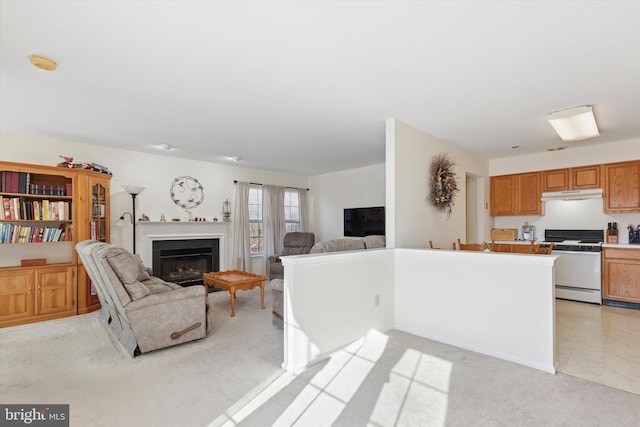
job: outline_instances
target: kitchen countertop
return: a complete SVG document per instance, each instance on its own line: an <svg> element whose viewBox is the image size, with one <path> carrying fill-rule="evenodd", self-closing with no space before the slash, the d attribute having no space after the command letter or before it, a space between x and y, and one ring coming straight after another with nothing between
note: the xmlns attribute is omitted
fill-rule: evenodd
<svg viewBox="0 0 640 427"><path fill-rule="evenodd" d="M495 240L497 241L493 241L493 243L498 244L516 244L529 245L532 243L529 241L519 240L513 241ZM536 241L535 243L541 243Z"/></svg>
<svg viewBox="0 0 640 427"><path fill-rule="evenodd" d="M619 243L616 244L612 243L604 243L602 248L614 248L631 249L635 249L640 250L640 244Z"/></svg>

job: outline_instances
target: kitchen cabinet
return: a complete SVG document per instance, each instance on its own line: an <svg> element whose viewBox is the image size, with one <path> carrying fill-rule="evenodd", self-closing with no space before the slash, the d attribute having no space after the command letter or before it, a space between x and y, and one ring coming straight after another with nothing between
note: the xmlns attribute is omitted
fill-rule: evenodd
<svg viewBox="0 0 640 427"><path fill-rule="evenodd" d="M615 301L640 304L640 248L635 249L617 248L609 248L605 247L603 250L603 290L602 296L604 304L611 303L615 305Z"/></svg>
<svg viewBox="0 0 640 427"><path fill-rule="evenodd" d="M490 211L492 216L503 216L516 215L516 188L515 175L506 175L502 176L491 177L490 182Z"/></svg>
<svg viewBox="0 0 640 427"><path fill-rule="evenodd" d="M543 214L541 199L542 187L541 176L540 172L528 173L491 177L490 182L490 210L492 216L538 215Z"/></svg>
<svg viewBox="0 0 640 427"><path fill-rule="evenodd" d="M556 170L542 171L543 191L547 192L568 190L570 187L570 169L558 169Z"/></svg>
<svg viewBox="0 0 640 427"><path fill-rule="evenodd" d="M640 212L640 160L635 161L607 164L604 165L605 186L604 193L604 212L608 213L623 212Z"/></svg>
<svg viewBox="0 0 640 427"><path fill-rule="evenodd" d="M0 279L3 285L0 289L0 327L10 326L69 316L76 315L76 267L69 265L53 265L26 269L22 268L5 268L0 270Z"/></svg>
<svg viewBox="0 0 640 427"><path fill-rule="evenodd" d="M601 175L602 165L583 166L582 167L570 168L542 171L542 184L544 192L560 191L586 189L601 188Z"/></svg>
<svg viewBox="0 0 640 427"><path fill-rule="evenodd" d="M602 165L593 165L584 167L572 168L571 171L571 189L586 189L601 188L601 175Z"/></svg>
<svg viewBox="0 0 640 427"><path fill-rule="evenodd" d="M516 175L516 190L517 200L516 209L517 215L542 215L541 188L541 174L537 172L521 174Z"/></svg>

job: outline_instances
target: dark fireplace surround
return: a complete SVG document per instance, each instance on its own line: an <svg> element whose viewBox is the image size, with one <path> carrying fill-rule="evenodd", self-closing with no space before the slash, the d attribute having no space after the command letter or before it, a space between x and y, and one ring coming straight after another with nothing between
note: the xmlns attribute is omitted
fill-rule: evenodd
<svg viewBox="0 0 640 427"><path fill-rule="evenodd" d="M182 286L203 285L203 274L214 271L219 271L220 261L220 239L183 239L179 240L157 240L152 243L152 269L155 275L166 281L178 284Z"/></svg>

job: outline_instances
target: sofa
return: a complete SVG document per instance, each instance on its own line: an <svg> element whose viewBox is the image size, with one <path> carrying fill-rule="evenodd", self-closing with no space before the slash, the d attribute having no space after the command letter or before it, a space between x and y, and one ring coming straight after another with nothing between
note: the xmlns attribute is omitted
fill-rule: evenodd
<svg viewBox="0 0 640 427"><path fill-rule="evenodd" d="M344 238L329 240L317 243L311 248L310 253L320 253L344 251L361 250L367 249L384 248L386 244L385 237L384 235L372 235L360 238Z"/></svg>
<svg viewBox="0 0 640 427"><path fill-rule="evenodd" d="M308 232L290 232L285 234L283 241L283 250L281 254L273 255L268 258L267 266L266 270L268 279L283 279L284 275L284 270L280 258L281 256L305 254L309 253L315 242L315 237L314 233Z"/></svg>
<svg viewBox="0 0 640 427"><path fill-rule="evenodd" d="M76 245L77 252L96 290L101 304L100 317L122 345L128 354L133 357L155 350L206 337L207 321L207 300L204 286L195 286L185 287L165 281L152 275L139 257L118 246L92 240L85 240Z"/></svg>

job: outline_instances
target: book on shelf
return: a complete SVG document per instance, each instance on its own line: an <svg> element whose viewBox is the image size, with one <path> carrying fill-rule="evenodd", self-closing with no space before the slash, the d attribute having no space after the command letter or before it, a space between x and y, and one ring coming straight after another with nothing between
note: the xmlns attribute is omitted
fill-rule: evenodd
<svg viewBox="0 0 640 427"><path fill-rule="evenodd" d="M2 200L2 209L0 209L0 219L7 220L55 220L70 221L72 210L70 201L51 200L26 200L22 197L4 197Z"/></svg>
<svg viewBox="0 0 640 427"><path fill-rule="evenodd" d="M26 243L49 242L72 241L72 236L70 224L62 224L58 227L25 226L18 224L4 223L0 225L0 243Z"/></svg>

